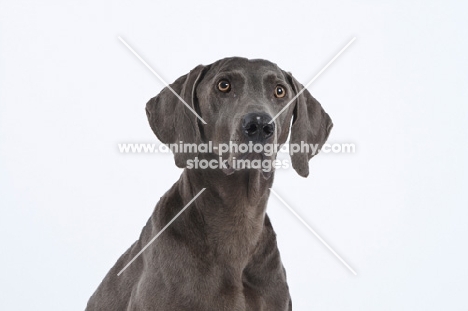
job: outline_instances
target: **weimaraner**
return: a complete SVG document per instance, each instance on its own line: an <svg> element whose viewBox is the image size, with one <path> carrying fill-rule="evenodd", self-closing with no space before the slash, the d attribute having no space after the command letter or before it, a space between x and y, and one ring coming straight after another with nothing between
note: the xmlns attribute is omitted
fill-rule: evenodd
<svg viewBox="0 0 468 311"><path fill-rule="evenodd" d="M293 309L285 274L277 245L276 236L266 212L266 207L274 175L258 169L234 169L232 163L237 153L222 154L228 163L227 168L187 169L187 161L196 157L209 160L219 159L219 154L214 148L212 153L174 153L176 166L184 169L180 178L160 200L138 239L119 259L106 276L88 302L86 311L152 310L229 311L251 310L284 311ZM167 87L145 105L150 126L160 141L165 144L192 143L198 144L209 141L215 145L231 141L239 143L253 141L260 144L273 143L284 144L291 132L290 143L324 144L332 128L332 120L306 89L274 121L269 122L304 88L291 74L280 69L277 65L265 60L252 60L234 57L220 60L208 66L199 65L169 86L204 120L205 124ZM291 164L300 176L307 177L309 173L308 161L314 154L310 151L291 154ZM165 227L203 188L207 189L125 270L118 274L161 229ZM269 158L263 154L248 154L249 157Z"/></svg>

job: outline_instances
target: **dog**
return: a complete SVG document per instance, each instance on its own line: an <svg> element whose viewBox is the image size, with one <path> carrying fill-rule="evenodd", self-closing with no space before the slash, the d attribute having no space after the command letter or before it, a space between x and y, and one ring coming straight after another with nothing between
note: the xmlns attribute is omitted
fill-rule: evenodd
<svg viewBox="0 0 468 311"><path fill-rule="evenodd" d="M227 310L231 311L252 310L282 311L293 310L285 272L277 245L276 236L265 210L274 176L273 169L268 172L262 169L240 168L235 166L235 159L248 159L275 160L276 154L252 153L242 154L237 150L222 154L215 147L228 142L283 145L290 134L290 143L324 144L333 126L332 120L319 103L291 74L282 70L275 64L265 60L233 57L223 59L206 66L200 65L164 89L146 104L146 113L152 130L161 142L168 145L181 143L190 144L213 143L212 152L174 152L175 165L184 169L180 178L160 200L138 239L118 260L108 273L88 302L86 311L174 310L207 311ZM291 165L300 176L307 177L309 173L309 161L314 155L311 150L291 154ZM160 234L157 239L119 275L117 274L204 188L204 192ZM187 163L194 160L221 161L226 165L214 168L187 168Z"/></svg>

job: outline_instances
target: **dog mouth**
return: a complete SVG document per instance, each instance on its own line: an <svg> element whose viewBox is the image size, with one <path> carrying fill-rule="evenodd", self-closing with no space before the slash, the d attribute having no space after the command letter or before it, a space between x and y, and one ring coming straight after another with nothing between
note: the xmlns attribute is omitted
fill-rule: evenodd
<svg viewBox="0 0 468 311"><path fill-rule="evenodd" d="M221 170L227 175L231 175L237 171L252 170L256 170L260 171L265 179L269 179L271 177L275 170L273 163L274 163L276 157L273 155L267 155L264 153L257 153L254 152L250 153L231 153L227 159L226 167Z"/></svg>

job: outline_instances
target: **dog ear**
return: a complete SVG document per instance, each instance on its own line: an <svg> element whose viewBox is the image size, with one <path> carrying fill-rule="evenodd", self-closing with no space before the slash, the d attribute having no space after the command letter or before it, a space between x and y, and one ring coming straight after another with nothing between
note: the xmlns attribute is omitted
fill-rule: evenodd
<svg viewBox="0 0 468 311"><path fill-rule="evenodd" d="M195 111L199 114L198 107L196 104L196 87L201 80L206 68L205 66L199 65L187 74L177 79L170 87L178 96L175 95L169 87L165 87L157 96L149 100L146 106L146 112L151 128L159 140L166 145L173 144L180 145L180 141L186 144L200 143L200 132L197 116L179 99L178 95ZM181 168L185 167L188 159L194 158L197 154L179 152L174 152L174 157L176 165Z"/></svg>
<svg viewBox="0 0 468 311"><path fill-rule="evenodd" d="M306 88L296 99L293 114L293 119L291 129L290 144L298 144L300 147L302 142L316 146L317 151L314 155L312 148L308 148L308 152L297 152L291 155L292 166L300 176L307 177L309 173L309 167L308 163L311 158L316 155L326 141L333 126L332 120L319 103L310 93ZM296 95L304 89L304 86L299 83L289 72L287 75Z"/></svg>

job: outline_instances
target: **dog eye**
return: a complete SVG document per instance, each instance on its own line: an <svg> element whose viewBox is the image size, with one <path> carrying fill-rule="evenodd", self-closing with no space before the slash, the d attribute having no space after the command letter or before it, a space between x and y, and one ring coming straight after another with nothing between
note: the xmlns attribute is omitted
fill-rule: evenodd
<svg viewBox="0 0 468 311"><path fill-rule="evenodd" d="M286 94L286 92L285 88L280 85L278 85L277 87L276 85L275 92L275 97L279 98L283 98Z"/></svg>
<svg viewBox="0 0 468 311"><path fill-rule="evenodd" d="M230 83L229 82L225 80L221 80L218 84L218 88L221 92L225 92L226 93L230 91L231 87Z"/></svg>

